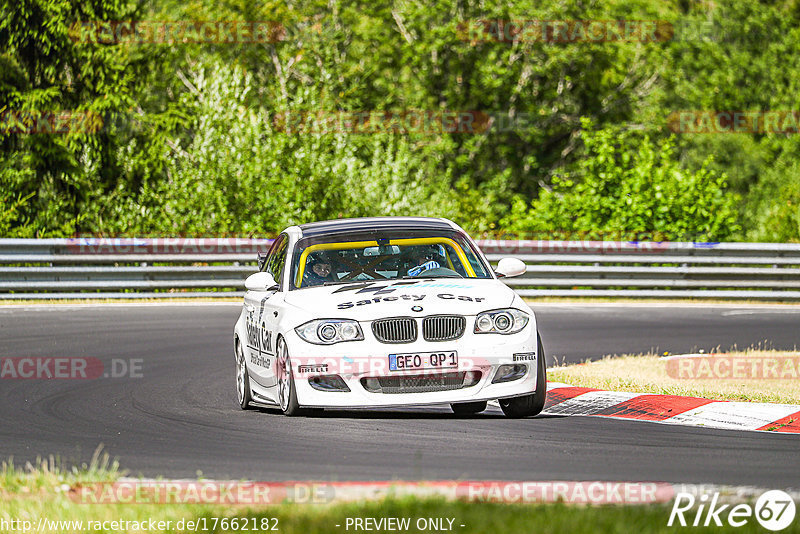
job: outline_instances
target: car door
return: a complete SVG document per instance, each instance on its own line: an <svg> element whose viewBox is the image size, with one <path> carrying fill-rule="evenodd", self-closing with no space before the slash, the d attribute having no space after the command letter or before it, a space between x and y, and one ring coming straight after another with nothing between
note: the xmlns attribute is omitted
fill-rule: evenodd
<svg viewBox="0 0 800 534"><path fill-rule="evenodd" d="M282 274L285 267L289 237L282 233L273 245L265 262L262 270L271 274L279 286L266 291L248 291L245 296L248 361L251 379L264 388L273 388L277 383L275 379L277 327L280 310L284 300L284 289L282 285Z"/></svg>

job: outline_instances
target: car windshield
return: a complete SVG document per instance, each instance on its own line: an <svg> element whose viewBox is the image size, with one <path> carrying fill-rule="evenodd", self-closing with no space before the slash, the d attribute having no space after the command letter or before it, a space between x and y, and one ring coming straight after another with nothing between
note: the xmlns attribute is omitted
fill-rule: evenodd
<svg viewBox="0 0 800 534"><path fill-rule="evenodd" d="M332 235L301 239L297 244L293 255L291 281L293 289L358 281L407 279L412 278L491 278L490 272L466 238L458 232L402 232L381 231L362 234Z"/></svg>

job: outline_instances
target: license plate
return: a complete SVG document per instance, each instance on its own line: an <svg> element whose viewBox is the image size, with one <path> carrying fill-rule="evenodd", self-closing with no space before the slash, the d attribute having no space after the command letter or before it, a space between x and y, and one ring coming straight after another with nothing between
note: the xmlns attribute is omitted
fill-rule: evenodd
<svg viewBox="0 0 800 534"><path fill-rule="evenodd" d="M441 352L427 352L415 353L389 354L389 370L394 371L429 369L452 368L458 367L458 357L456 351L445 351Z"/></svg>

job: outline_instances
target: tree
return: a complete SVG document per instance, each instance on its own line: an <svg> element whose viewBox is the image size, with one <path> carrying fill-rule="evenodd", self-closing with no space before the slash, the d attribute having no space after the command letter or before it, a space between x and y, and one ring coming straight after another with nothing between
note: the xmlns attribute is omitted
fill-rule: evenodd
<svg viewBox="0 0 800 534"><path fill-rule="evenodd" d="M544 193L527 209L524 201L517 199L509 216L505 219L503 227L517 233L559 231L588 238L682 240L722 240L738 233L736 198L726 192L726 177L709 169L707 164L695 172L681 168L676 158L674 140L654 142L649 135L613 127L594 129L590 121L584 119L581 137L585 150L577 164L554 179L553 190Z"/></svg>
<svg viewBox="0 0 800 534"><path fill-rule="evenodd" d="M0 48L7 52L0 61L3 72L2 87L4 110L11 115L26 113L39 117L52 113L70 113L75 117L100 117L130 107L132 82L135 76L125 49L78 39L74 25L80 21L124 20L135 12L124 2L113 0L90 0L82 3L59 0L3 0L0 4ZM12 200L4 199L14 208L13 224L6 214L7 226L26 226L14 232L28 235L69 234L77 231L88 207L100 202L104 192L116 179L116 162L111 155L115 141L105 130L93 131L99 122L65 135L46 133L22 133L6 130L0 132L0 166L4 182L12 184Z"/></svg>

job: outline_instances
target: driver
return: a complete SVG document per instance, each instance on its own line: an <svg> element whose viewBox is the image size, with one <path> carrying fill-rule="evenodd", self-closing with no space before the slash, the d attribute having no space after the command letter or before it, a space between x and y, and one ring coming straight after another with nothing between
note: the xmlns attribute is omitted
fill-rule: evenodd
<svg viewBox="0 0 800 534"><path fill-rule="evenodd" d="M332 275L332 264L329 258L323 254L316 256L311 256L307 262L306 269L304 276L305 286L313 286L322 285L327 282L335 281Z"/></svg>
<svg viewBox="0 0 800 534"><path fill-rule="evenodd" d="M441 267L439 263L433 259L436 255L433 251L423 248L413 248L411 255L411 261L413 266L406 272L410 276L416 276L428 270Z"/></svg>

